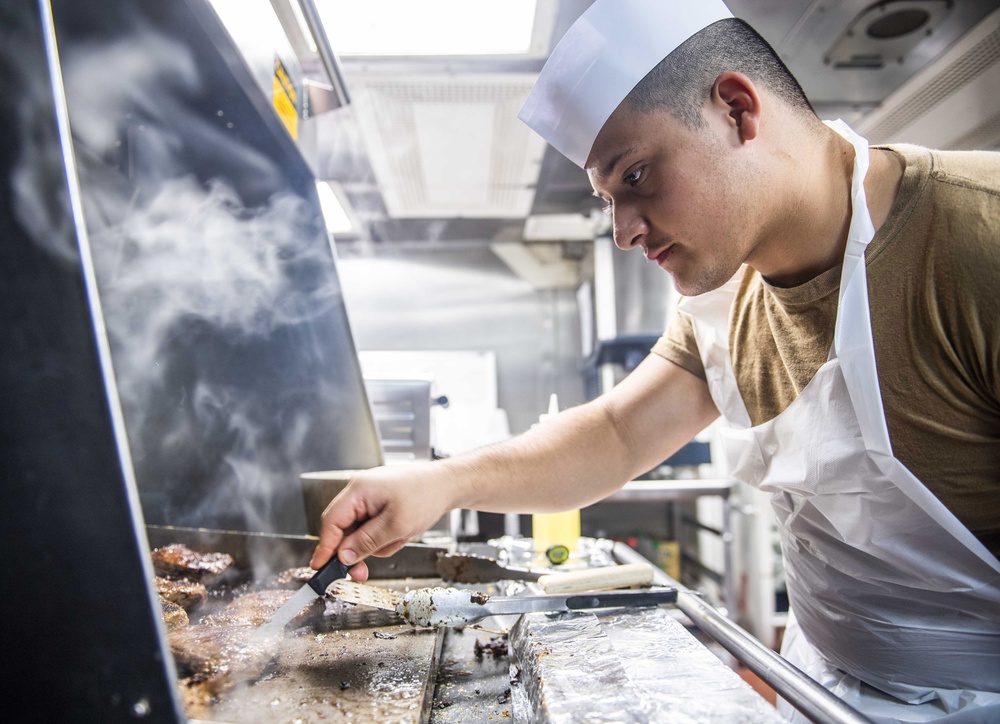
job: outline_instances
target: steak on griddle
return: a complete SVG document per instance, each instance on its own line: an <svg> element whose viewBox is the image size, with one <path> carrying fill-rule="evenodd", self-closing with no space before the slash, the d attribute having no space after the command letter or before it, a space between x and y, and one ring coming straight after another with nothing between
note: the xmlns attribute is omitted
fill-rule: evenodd
<svg viewBox="0 0 1000 724"><path fill-rule="evenodd" d="M219 552L201 553L192 550L182 544L172 544L152 550L151 557L157 574L168 579L185 579L210 585L220 580L234 566L234 560L231 555Z"/></svg>
<svg viewBox="0 0 1000 724"><path fill-rule="evenodd" d="M225 674L233 682L258 679L277 653L275 639L260 636L255 626L229 626L191 625L168 633L171 650L180 671L188 676L199 674L210 676Z"/></svg>
<svg viewBox="0 0 1000 724"><path fill-rule="evenodd" d="M223 626L260 626L269 621L275 612L294 595L294 591L279 589L268 589L248 593L237 598L228 604L221 612L204 617L201 622L206 625ZM321 618L325 609L323 599L317 598L303 608L289 624L296 626L303 626Z"/></svg>
<svg viewBox="0 0 1000 724"><path fill-rule="evenodd" d="M309 581L317 572L317 571L308 566L291 568L284 570L276 575L269 587L278 588L285 588L297 590Z"/></svg>
<svg viewBox="0 0 1000 724"><path fill-rule="evenodd" d="M207 599L208 594L206 588L203 584L185 579L172 580L157 575L155 581L158 593L162 597L188 611Z"/></svg>
<svg viewBox="0 0 1000 724"><path fill-rule="evenodd" d="M173 602L168 600L162 596L159 597L162 611L162 617L168 632L185 627L189 624L189 619L185 610L180 606Z"/></svg>
<svg viewBox="0 0 1000 724"><path fill-rule="evenodd" d="M189 718L209 720L211 708L218 700L221 695L232 689L234 684L230 676L226 673L205 674L199 673L178 680L178 689L185 712Z"/></svg>

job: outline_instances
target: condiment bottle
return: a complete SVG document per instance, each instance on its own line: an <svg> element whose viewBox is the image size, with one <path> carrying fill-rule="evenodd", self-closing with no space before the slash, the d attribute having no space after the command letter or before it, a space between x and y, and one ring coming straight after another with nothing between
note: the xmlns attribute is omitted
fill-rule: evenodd
<svg viewBox="0 0 1000 724"><path fill-rule="evenodd" d="M563 563L568 555L577 549L581 532L579 508L556 513L540 513L532 515L532 536L536 554L543 554L553 563ZM538 425L543 423L558 413L558 396L554 393L550 396L548 412L540 415Z"/></svg>

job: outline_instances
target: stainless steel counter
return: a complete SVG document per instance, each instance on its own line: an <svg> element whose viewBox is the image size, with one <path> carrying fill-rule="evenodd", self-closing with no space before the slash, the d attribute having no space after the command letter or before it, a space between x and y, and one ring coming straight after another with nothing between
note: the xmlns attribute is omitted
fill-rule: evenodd
<svg viewBox="0 0 1000 724"><path fill-rule="evenodd" d="M431 722L483 721L508 717L518 722L645 722L668 721L727 722L778 722L777 711L679 621L684 617L671 606L631 610L615 609L573 614L533 614L491 622L489 628L511 628L506 653L509 657L509 672L505 661L474 654L475 642L496 641L496 636L466 629L446 631L431 716ZM594 565L612 564L620 557L617 543L582 538L580 555ZM529 540L505 540L512 563L524 557ZM529 593L537 585L527 583ZM644 560L636 554L633 562Z"/></svg>
<svg viewBox="0 0 1000 724"><path fill-rule="evenodd" d="M517 703L515 719L536 722L643 722L680 721L722 724L737 721L752 724L769 724L781 721L775 709L663 608L582 613L557 617L535 614L523 616L511 633L511 657L519 672L519 684L513 687Z"/></svg>
<svg viewBox="0 0 1000 724"><path fill-rule="evenodd" d="M727 618L695 593L686 589L657 568L653 580L663 585L673 585L679 589L676 608L686 615L691 622L740 661L812 721L839 724L863 724L871 721L841 700ZM639 554L624 544L616 543L614 550L616 559L623 563L638 562L644 560Z"/></svg>

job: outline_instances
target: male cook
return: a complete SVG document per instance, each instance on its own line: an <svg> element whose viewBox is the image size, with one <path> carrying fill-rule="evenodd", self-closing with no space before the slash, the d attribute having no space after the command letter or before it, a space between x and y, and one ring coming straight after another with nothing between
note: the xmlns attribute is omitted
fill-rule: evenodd
<svg viewBox="0 0 1000 724"><path fill-rule="evenodd" d="M602 398L566 411L513 440L446 461L361 472L326 510L314 567L337 551L359 581L367 578L364 556L391 554L454 507L499 512L550 512L593 504L668 457L721 415L727 466L735 477L770 493L780 530L793 615L781 653L857 709L880 721L1000 721L1000 242L1000 154L933 151L913 146L871 147L842 122L822 123L772 48L717 0L597 0L557 45L519 117L585 171L612 215L615 243L623 250L636 249L671 275L684 300L662 339L636 370Z"/></svg>

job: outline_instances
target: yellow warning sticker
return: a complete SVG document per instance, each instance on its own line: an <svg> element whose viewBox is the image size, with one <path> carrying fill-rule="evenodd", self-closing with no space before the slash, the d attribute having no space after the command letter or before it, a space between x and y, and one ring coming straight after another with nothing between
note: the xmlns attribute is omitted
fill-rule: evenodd
<svg viewBox="0 0 1000 724"><path fill-rule="evenodd" d="M297 139L299 114L297 101L298 97L293 83L280 59L276 57L274 62L273 95L273 105L279 117L283 122L293 139Z"/></svg>

